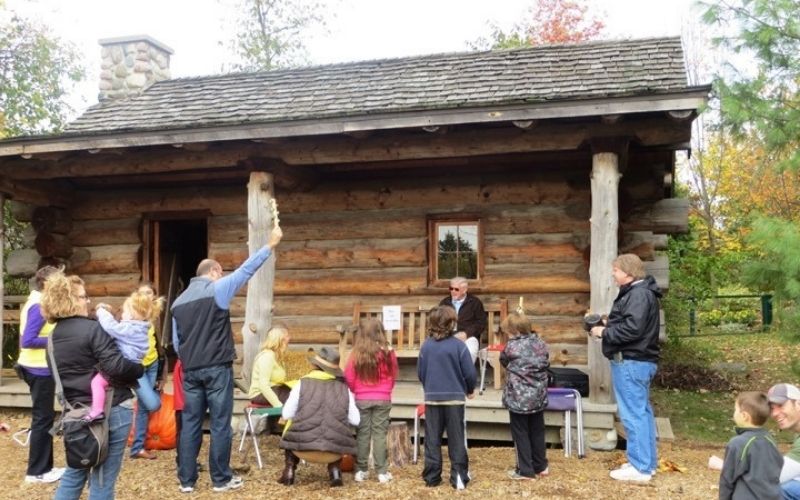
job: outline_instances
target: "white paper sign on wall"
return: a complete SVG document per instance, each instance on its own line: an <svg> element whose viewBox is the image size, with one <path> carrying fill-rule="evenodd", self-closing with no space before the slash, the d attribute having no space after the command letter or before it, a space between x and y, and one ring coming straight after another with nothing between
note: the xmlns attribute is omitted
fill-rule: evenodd
<svg viewBox="0 0 800 500"><path fill-rule="evenodd" d="M402 319L401 306L397 305L384 305L382 308L382 318L383 326L386 331L399 330L401 329Z"/></svg>

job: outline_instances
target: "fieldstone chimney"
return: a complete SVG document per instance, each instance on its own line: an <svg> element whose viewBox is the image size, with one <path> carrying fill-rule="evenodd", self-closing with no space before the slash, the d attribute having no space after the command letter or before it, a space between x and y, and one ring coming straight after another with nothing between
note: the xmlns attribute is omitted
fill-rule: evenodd
<svg viewBox="0 0 800 500"><path fill-rule="evenodd" d="M170 58L174 51L166 45L146 35L131 36L103 39L99 40L102 60L99 87L99 100L116 99L139 94L155 82L170 78L169 64Z"/></svg>

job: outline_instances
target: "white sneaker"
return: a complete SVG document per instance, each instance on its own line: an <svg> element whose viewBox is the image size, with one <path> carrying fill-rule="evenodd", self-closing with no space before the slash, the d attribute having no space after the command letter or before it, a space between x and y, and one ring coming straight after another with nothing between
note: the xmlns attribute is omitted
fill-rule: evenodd
<svg viewBox="0 0 800 500"><path fill-rule="evenodd" d="M457 475L457 479L455 487L456 490L463 490L465 489L465 485L460 475L461 474Z"/></svg>
<svg viewBox="0 0 800 500"><path fill-rule="evenodd" d="M194 487L192 486L180 486L179 490L180 490L181 493L191 493L194 491Z"/></svg>
<svg viewBox="0 0 800 500"><path fill-rule="evenodd" d="M220 486L214 486L213 489L214 492L222 492L229 491L241 488L243 485L243 480L238 476L233 476L230 481Z"/></svg>
<svg viewBox="0 0 800 500"><path fill-rule="evenodd" d="M610 472L610 477L616 480L624 481L647 482L651 480L653 474L647 474L639 472L632 465L627 467L621 467Z"/></svg>
<svg viewBox="0 0 800 500"><path fill-rule="evenodd" d="M622 470L627 469L632 467L632 465L628 462L626 462L616 469L614 470ZM655 476L657 471L655 470L654 470L650 472L651 476Z"/></svg>
<svg viewBox="0 0 800 500"><path fill-rule="evenodd" d="M25 475L25 483L51 483L60 480L65 470L64 468L53 468L46 473L39 475Z"/></svg>
<svg viewBox="0 0 800 500"><path fill-rule="evenodd" d="M387 472L383 474L378 474L378 479L379 483L384 484L389 483L393 478L393 476L388 472Z"/></svg>
<svg viewBox="0 0 800 500"><path fill-rule="evenodd" d="M357 471L354 475L354 481L357 482L363 482L368 479L369 475L369 471Z"/></svg>

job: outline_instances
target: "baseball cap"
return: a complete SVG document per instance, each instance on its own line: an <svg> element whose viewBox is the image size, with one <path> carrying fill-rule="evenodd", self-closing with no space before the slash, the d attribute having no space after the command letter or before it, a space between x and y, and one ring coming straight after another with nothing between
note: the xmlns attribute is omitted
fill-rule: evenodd
<svg viewBox="0 0 800 500"><path fill-rule="evenodd" d="M800 400L800 389L794 385L786 383L773 385L769 390L767 395L769 403L779 404L783 404L788 400Z"/></svg>

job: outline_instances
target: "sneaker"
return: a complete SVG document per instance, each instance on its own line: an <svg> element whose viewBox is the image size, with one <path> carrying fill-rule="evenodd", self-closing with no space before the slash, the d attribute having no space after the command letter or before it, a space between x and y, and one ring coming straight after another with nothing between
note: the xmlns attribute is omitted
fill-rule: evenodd
<svg viewBox="0 0 800 500"><path fill-rule="evenodd" d="M363 482L368 479L369 474L368 471L357 471L354 475L354 481L357 482Z"/></svg>
<svg viewBox="0 0 800 500"><path fill-rule="evenodd" d="M378 474L378 479L379 483L384 484L389 483L393 478L393 476L388 472L382 474Z"/></svg>
<svg viewBox="0 0 800 500"><path fill-rule="evenodd" d="M51 483L59 480L62 476L65 470L64 468L54 468L46 473L39 475L25 475L25 483Z"/></svg>
<svg viewBox="0 0 800 500"><path fill-rule="evenodd" d="M463 490L467 487L466 486L461 477L458 473L456 479L456 484L452 486L457 490Z"/></svg>
<svg viewBox="0 0 800 500"><path fill-rule="evenodd" d="M537 474L538 477L546 477L550 475L549 468L550 467L546 467L544 470L538 473Z"/></svg>
<svg viewBox="0 0 800 500"><path fill-rule="evenodd" d="M623 464L615 470L622 470L627 469L632 467L632 466L629 462ZM654 470L650 472L650 475L654 477L655 476L657 471L655 470Z"/></svg>
<svg viewBox="0 0 800 500"><path fill-rule="evenodd" d="M179 490L180 490L181 493L191 493L194 491L194 487L192 486L180 486Z"/></svg>
<svg viewBox="0 0 800 500"><path fill-rule="evenodd" d="M648 473L641 473L631 466L625 467L626 468L621 467L610 472L610 477L619 481L625 481L646 482L651 481L652 475Z"/></svg>
<svg viewBox="0 0 800 500"><path fill-rule="evenodd" d="M230 481L222 485L213 487L213 492L222 492L234 490L241 488L243 485L243 480L238 476L233 476Z"/></svg>
<svg viewBox="0 0 800 500"><path fill-rule="evenodd" d="M508 472L507 470L507 475L510 479L515 480L534 480L537 478L521 475L518 471L514 470L509 470Z"/></svg>

